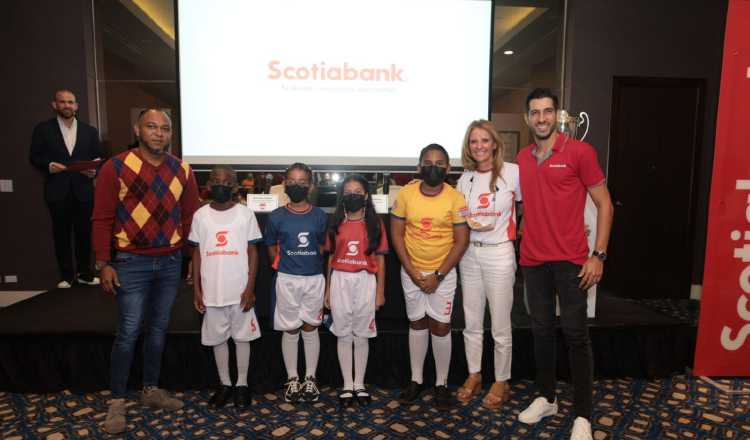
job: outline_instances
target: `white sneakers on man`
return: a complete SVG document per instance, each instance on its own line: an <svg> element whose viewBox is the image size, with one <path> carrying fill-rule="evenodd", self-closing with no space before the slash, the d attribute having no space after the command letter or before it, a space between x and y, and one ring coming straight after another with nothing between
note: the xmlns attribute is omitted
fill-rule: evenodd
<svg viewBox="0 0 750 440"><path fill-rule="evenodd" d="M582 417L576 417L572 430L570 440L593 440L591 427L590 422L586 419Z"/></svg>
<svg viewBox="0 0 750 440"><path fill-rule="evenodd" d="M519 414L518 419L521 422L527 424L535 424L545 417L555 415L558 410L557 400L550 404L545 397L538 397L523 411Z"/></svg>
<svg viewBox="0 0 750 440"><path fill-rule="evenodd" d="M543 418L557 414L558 409L557 400L550 404L545 397L538 397L523 411L518 416L519 421L526 424L534 424L538 422ZM570 440L593 440L590 422L585 418L576 416L571 433Z"/></svg>

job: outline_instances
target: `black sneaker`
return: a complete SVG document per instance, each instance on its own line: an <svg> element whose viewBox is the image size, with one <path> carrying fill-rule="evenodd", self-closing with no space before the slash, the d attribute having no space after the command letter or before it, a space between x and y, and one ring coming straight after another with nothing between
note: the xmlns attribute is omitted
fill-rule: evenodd
<svg viewBox="0 0 750 440"><path fill-rule="evenodd" d="M354 398L354 392L351 390L342 390L338 397L341 407L346 408L350 407L352 405Z"/></svg>
<svg viewBox="0 0 750 440"><path fill-rule="evenodd" d="M305 401L310 402L314 402L319 399L320 393L314 376L307 376L302 386L302 396Z"/></svg>
<svg viewBox="0 0 750 440"><path fill-rule="evenodd" d="M221 385L214 393L209 400L210 405L215 408L220 408L226 405L229 401L233 399L234 392L234 388L230 386Z"/></svg>
<svg viewBox="0 0 750 440"><path fill-rule="evenodd" d="M354 391L357 401L357 402L360 406L364 407L369 405L371 401L371 396L369 392L365 388L361 388Z"/></svg>
<svg viewBox="0 0 750 440"><path fill-rule="evenodd" d="M234 398L234 403L236 408L246 408L252 406L252 400L250 388L247 386L237 386L235 391Z"/></svg>
<svg viewBox="0 0 750 440"><path fill-rule="evenodd" d="M423 385L415 382L411 381L409 385L400 393L399 400L403 403L411 403L415 401L419 396L424 389Z"/></svg>
<svg viewBox="0 0 750 440"><path fill-rule="evenodd" d="M297 378L297 377L289 378L289 380L285 384L284 401L291 403L295 403L299 401L301 396L300 383Z"/></svg>
<svg viewBox="0 0 750 440"><path fill-rule="evenodd" d="M435 402L437 409L442 410L446 410L450 409L453 405L452 396L450 392L445 385L435 386L434 394Z"/></svg>

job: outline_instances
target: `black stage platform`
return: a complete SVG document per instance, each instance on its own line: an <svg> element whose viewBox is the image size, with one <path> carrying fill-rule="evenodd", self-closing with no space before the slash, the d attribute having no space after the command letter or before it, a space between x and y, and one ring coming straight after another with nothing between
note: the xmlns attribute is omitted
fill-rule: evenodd
<svg viewBox="0 0 750 440"><path fill-rule="evenodd" d="M52 392L64 389L87 391L107 389L110 353L116 322L115 300L97 288L75 287L67 290L53 290L0 310L0 390L14 392ZM590 323L595 363L595 376L600 378L625 377L648 378L664 377L692 365L696 337L697 301L683 300L632 300L600 294L597 303L597 316ZM162 386L172 389L198 389L214 385L218 380L210 349L200 345L200 316L192 306L192 286L182 285L173 311L161 375ZM372 340L366 381L387 388L401 387L409 381L408 337L403 298L400 291L387 293L387 307L378 313L379 336ZM252 343L250 382L259 392L277 389L286 378L280 351L280 334L272 330L269 321L269 300L259 293L257 308L264 336ZM534 377L532 336L518 284L513 312L513 352L512 379L526 379ZM453 353L449 380L452 385L460 384L467 374L462 334L463 316L459 292L454 309ZM341 381L336 354L335 336L322 329L318 378L322 384L339 385ZM483 370L486 382L492 381L491 336L486 330ZM567 360L561 336L559 340L558 372L563 380L568 374ZM140 354L131 375L131 387L140 383ZM429 353L425 370L427 384L434 378L433 361ZM300 354L300 369L305 364ZM390 276L397 276L397 271L391 271Z"/></svg>

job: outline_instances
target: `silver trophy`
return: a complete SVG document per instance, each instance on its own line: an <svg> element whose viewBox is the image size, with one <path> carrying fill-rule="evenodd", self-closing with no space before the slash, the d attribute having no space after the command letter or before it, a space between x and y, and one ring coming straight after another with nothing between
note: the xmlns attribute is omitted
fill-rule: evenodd
<svg viewBox="0 0 750 440"><path fill-rule="evenodd" d="M582 112L578 115L573 115L562 109L558 111L557 129L558 131L578 140L584 140L588 132L589 126L589 117L586 112ZM582 130L583 133L579 138L578 133ZM585 123L585 128L581 130L581 128Z"/></svg>

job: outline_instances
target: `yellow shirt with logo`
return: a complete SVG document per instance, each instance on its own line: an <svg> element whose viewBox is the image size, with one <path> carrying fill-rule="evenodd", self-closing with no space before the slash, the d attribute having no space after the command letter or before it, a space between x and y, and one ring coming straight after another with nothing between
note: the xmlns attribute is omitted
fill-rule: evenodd
<svg viewBox="0 0 750 440"><path fill-rule="evenodd" d="M412 263L416 269L425 272L431 272L437 270L449 253L454 243L453 230L457 225L465 225L465 220L461 214L466 211L466 205L464 197L456 190L444 182L442 191L434 196L425 195L420 190L421 180L416 180L406 185L399 193L391 209L391 215L405 222L405 246Z"/></svg>

